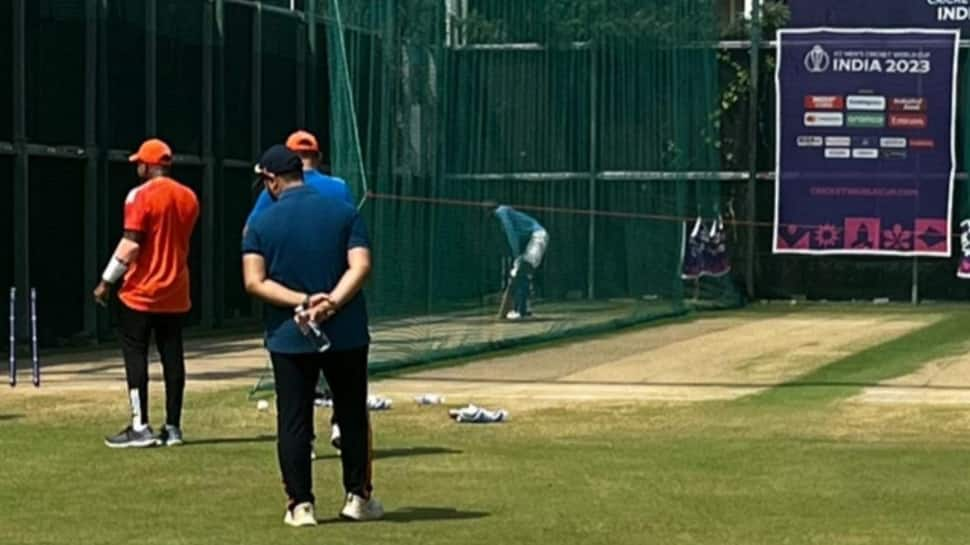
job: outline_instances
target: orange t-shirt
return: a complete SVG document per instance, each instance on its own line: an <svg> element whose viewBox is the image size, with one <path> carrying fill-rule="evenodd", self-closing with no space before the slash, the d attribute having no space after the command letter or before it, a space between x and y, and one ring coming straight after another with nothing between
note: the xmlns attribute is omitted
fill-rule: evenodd
<svg viewBox="0 0 970 545"><path fill-rule="evenodd" d="M124 284L119 293L120 300L128 307L139 311L155 313L180 313L190 311L190 278L188 263L191 236L199 214L199 204L193 190L168 177L156 177L130 191L125 201L124 218L124 230L141 232L143 236L137 259L129 265Z"/></svg>

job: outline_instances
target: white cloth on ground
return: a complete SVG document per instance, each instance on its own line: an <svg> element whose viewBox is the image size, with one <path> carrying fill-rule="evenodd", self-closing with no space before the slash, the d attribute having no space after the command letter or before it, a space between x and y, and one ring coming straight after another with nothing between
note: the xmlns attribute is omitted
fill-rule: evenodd
<svg viewBox="0 0 970 545"><path fill-rule="evenodd" d="M449 410L449 415L459 423L495 423L507 421L509 417L508 413L505 409L491 410L485 409L472 404L467 405L469 406L459 409L453 409Z"/></svg>
<svg viewBox="0 0 970 545"><path fill-rule="evenodd" d="M367 402L368 409L374 411L384 410L388 410L392 408L393 403L391 399L373 395L368 397Z"/></svg>
<svg viewBox="0 0 970 545"><path fill-rule="evenodd" d="M431 393L427 393L419 396L415 397L415 402L419 405L438 405L444 403L446 398L443 395Z"/></svg>

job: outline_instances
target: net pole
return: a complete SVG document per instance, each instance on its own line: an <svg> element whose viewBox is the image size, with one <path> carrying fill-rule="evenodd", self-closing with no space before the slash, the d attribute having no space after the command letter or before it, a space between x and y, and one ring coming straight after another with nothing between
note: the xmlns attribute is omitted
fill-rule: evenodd
<svg viewBox="0 0 970 545"><path fill-rule="evenodd" d="M145 57L145 129L147 134L153 135L157 133L157 18L157 0L146 0L145 6L146 10Z"/></svg>
<svg viewBox="0 0 970 545"><path fill-rule="evenodd" d="M597 49L594 42L589 49L591 57L590 62L590 132L589 155L590 167L589 190L589 215L588 238L588 267L587 274L588 298L592 300L595 296L596 219L594 212L596 208L597 172L598 165L597 148L598 100L596 81L598 62Z"/></svg>
<svg viewBox="0 0 970 545"><path fill-rule="evenodd" d="M94 69L98 63L98 30L102 25L98 0L87 0L85 6L85 59L84 100L85 115L84 122L84 144L86 155L83 185L84 183L84 222L89 228L84 229L84 286L93 286L98 282L97 266L97 255L98 235L97 231L98 219L97 213L98 193L97 107L98 103L98 70ZM84 305L83 318L83 330L86 337L97 338L97 305Z"/></svg>
<svg viewBox="0 0 970 545"><path fill-rule="evenodd" d="M306 101L306 109L305 113L306 125L317 126L319 122L319 83L317 75L317 70L319 59L319 53L317 47L317 30L316 1L307 2L305 19L306 29L305 39L306 55L307 85L308 97Z"/></svg>
<svg viewBox="0 0 970 545"><path fill-rule="evenodd" d="M26 114L27 92L26 62L27 57L26 24L27 0L14 0L12 7L13 52L12 67L13 98L14 111L12 128L15 153L13 176L14 252L14 283L19 293L28 293L30 281L30 223L29 218L30 202L29 179L29 163L27 149L27 118ZM27 330L21 324L15 335L22 338L26 335ZM24 316L25 312L18 315Z"/></svg>
<svg viewBox="0 0 970 545"><path fill-rule="evenodd" d="M262 82L263 60L263 6L260 2L252 6L253 13L251 33L252 37L251 62L251 81L250 123L251 127L250 143L251 157L256 158L260 157L262 153L261 145L262 125ZM250 307L252 316L259 316L262 311L262 303L255 298L250 298Z"/></svg>
<svg viewBox="0 0 970 545"><path fill-rule="evenodd" d="M250 8L254 10L253 15L251 32L252 38L251 63L251 92L250 115L251 133L250 144L251 156L258 158L262 152L261 145L262 123L262 41L262 4L257 4Z"/></svg>
<svg viewBox="0 0 970 545"><path fill-rule="evenodd" d="M912 261L911 297L911 305L918 305L919 301L919 276L918 257L914 257Z"/></svg>
<svg viewBox="0 0 970 545"><path fill-rule="evenodd" d="M202 157L203 165L202 196L203 202L214 203L217 198L216 175L217 168L214 156L214 118L213 114L215 107L214 83L215 43L215 4L205 3L202 7L203 30L202 65ZM215 232L216 228L215 207L206 206L201 209L202 247L209 250L201 253L202 271L202 283L201 320L204 327L213 328L222 312L217 312L216 305L221 305L221 298L216 298L216 261L213 254L217 243Z"/></svg>
<svg viewBox="0 0 970 545"><path fill-rule="evenodd" d="M760 66L761 32L761 20L762 0L754 0L751 11L751 42L749 54L750 65L749 92L748 131L749 154L747 191L748 195L748 208L751 219L748 226L748 230L746 253L746 291L749 298L753 298L755 294L755 283L754 278L756 249L756 228L754 224L757 217L757 201L756 197L757 183L757 168L758 164L757 145L758 126L757 121L759 70Z"/></svg>
<svg viewBox="0 0 970 545"><path fill-rule="evenodd" d="M310 32L309 28L314 24L310 17L295 18L296 24L295 41L297 70L294 83L296 87L295 114L298 125L307 127L307 94L308 72L313 72L308 68L312 66L308 62L309 37Z"/></svg>

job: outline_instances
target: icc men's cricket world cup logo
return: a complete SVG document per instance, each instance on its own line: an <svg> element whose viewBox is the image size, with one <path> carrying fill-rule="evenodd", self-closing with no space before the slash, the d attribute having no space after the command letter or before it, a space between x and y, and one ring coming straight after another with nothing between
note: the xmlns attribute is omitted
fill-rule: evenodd
<svg viewBox="0 0 970 545"><path fill-rule="evenodd" d="M806 54L804 62L806 69L811 73L821 73L827 71L830 65L830 56L820 45L816 45Z"/></svg>

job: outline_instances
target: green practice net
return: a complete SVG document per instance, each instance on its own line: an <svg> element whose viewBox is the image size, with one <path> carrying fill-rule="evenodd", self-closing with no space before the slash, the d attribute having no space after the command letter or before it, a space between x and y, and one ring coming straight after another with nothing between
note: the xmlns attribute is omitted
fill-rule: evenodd
<svg viewBox="0 0 970 545"><path fill-rule="evenodd" d="M0 80L11 82L0 95L0 178L6 180L0 225L0 274L7 283L39 288L42 346L69 346L112 338L112 319L83 300L113 248L121 226L122 202L136 179L126 157L146 136L164 137L176 152L175 176L198 192L204 211L194 236L191 260L193 309L187 325L204 330L256 329L260 310L243 290L239 264L240 233L255 196L249 191L253 162L261 151L300 127L319 135L326 170L348 181L372 233L375 269L366 290L373 332L371 364L375 373L491 349L603 331L704 308L724 308L742 304L726 259L736 238L723 247L718 217L731 229L730 207L722 211L718 14L714 0L219 0L96 1L33 0L0 5L0 33L12 37L0 45ZM529 232L511 242L493 210L504 204L534 219L548 235L541 261L527 247ZM721 262L695 267L691 281L682 279L684 259L719 248ZM69 276L50 259L66 251L77 266ZM533 262L531 278L519 257L526 252ZM513 304L500 312L508 292ZM526 319L507 320L509 310ZM22 123L10 116L24 111Z"/></svg>
<svg viewBox="0 0 970 545"><path fill-rule="evenodd" d="M729 275L682 279L684 245L700 217L705 235L716 230L715 220L721 213L720 183L703 177L720 169L716 112L718 108L717 23L710 0L661 1L657 0L441 0L375 1L327 0L318 4L326 23L332 111L332 159L335 173L352 183L373 236L375 268L367 293L373 334L371 365L376 372L494 348L604 330L686 312L694 305L714 308L740 305L740 296ZM499 312L516 256L493 210L502 203L535 218L548 233L548 248L530 284L528 320L507 320Z"/></svg>
<svg viewBox="0 0 970 545"><path fill-rule="evenodd" d="M39 342L43 349L85 345L114 338L113 315L93 310L87 295L120 232L123 199L136 180L127 156L146 136L164 137L178 154L174 175L201 195L203 213L195 233L190 261L193 307L186 324L197 333L257 330L260 311L243 289L239 263L240 232L255 196L249 191L253 163L261 151L300 127L319 135L325 168L349 182L372 232L376 269L367 290L373 333L372 367L377 372L490 349L603 331L698 309L729 308L743 303L735 283L750 284L752 298L910 300L914 278L922 301L965 301L970 284L955 277L960 252L948 260L825 258L770 254L775 184L763 176L749 183L748 169L769 174L774 168L774 49L761 46L756 101L750 101L750 52L739 39L748 38L749 23L728 14L743 1L693 0L154 0L0 2L0 78L0 134L0 254L2 287L38 288ZM537 219L549 235L546 252L528 287L532 317L519 321L500 320L499 311L516 255L492 210L502 203ZM785 2L764 2L760 26L767 41L789 18ZM723 239L734 264L693 260L692 279L683 280L683 260L719 248ZM961 109L958 119L959 172L966 172L969 116ZM970 216L970 190L960 177L955 194L957 220ZM961 52L960 104L966 103L969 56Z"/></svg>

